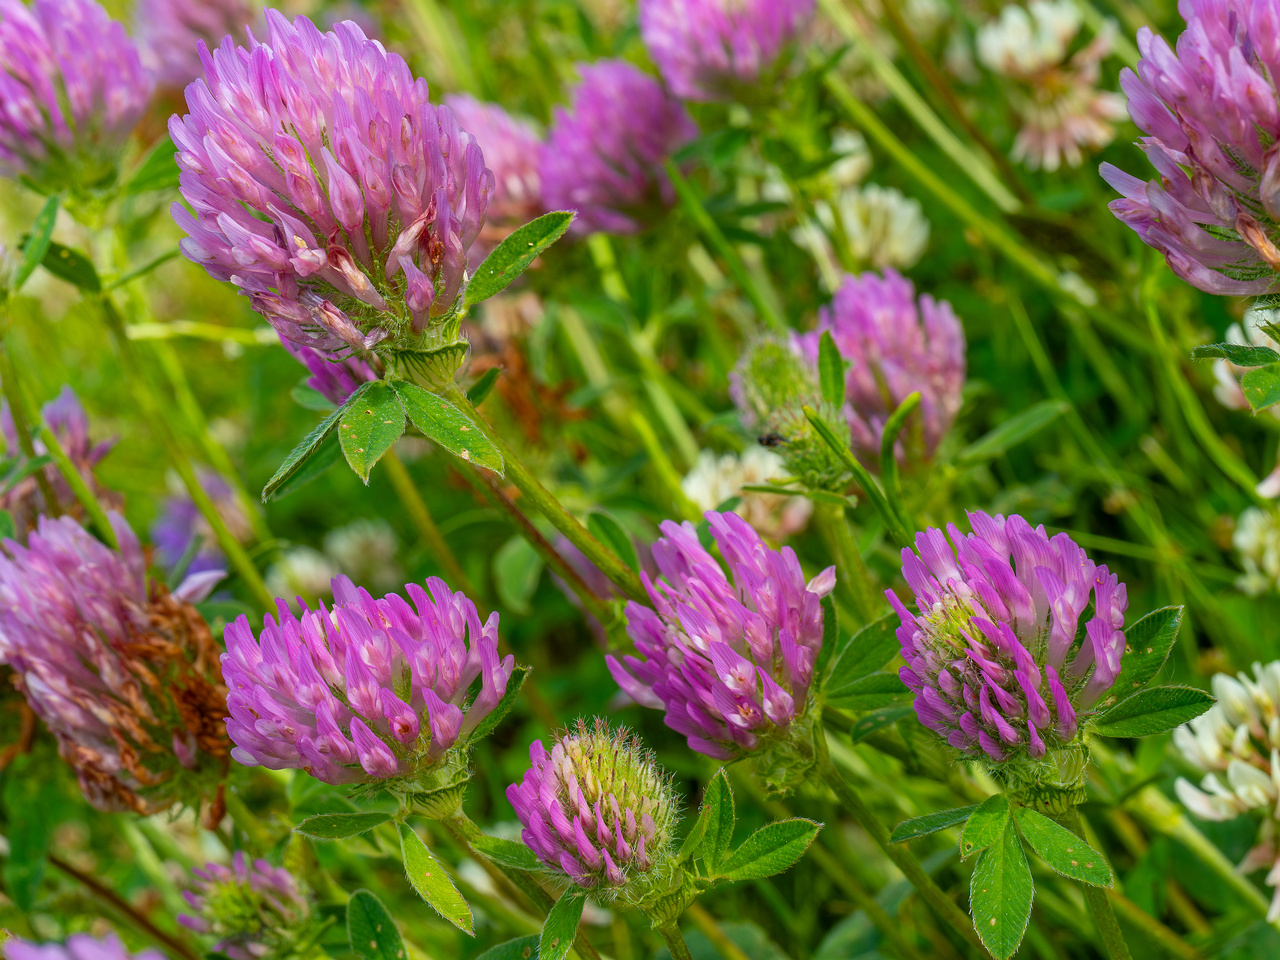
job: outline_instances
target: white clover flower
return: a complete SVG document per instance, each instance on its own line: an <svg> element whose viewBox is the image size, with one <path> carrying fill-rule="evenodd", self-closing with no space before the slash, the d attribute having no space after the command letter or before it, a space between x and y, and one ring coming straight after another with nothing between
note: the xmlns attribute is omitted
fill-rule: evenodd
<svg viewBox="0 0 1280 960"><path fill-rule="evenodd" d="M686 496L702 511L714 510L727 500L741 495L743 499L735 511L749 522L762 536L775 541L780 541L804 528L812 511L812 503L805 497L742 491L743 486L768 484L769 480L787 476L781 457L763 447L752 446L739 455L731 453L718 456L713 451L703 450L694 467L682 481L682 488Z"/></svg>
<svg viewBox="0 0 1280 960"><path fill-rule="evenodd" d="M1081 26L1081 13L1073 0L1034 0L1025 8L1016 4L1005 5L998 18L977 29L976 45L979 58L990 70L1011 77L1030 77L1062 62L1073 39Z"/></svg>
<svg viewBox="0 0 1280 960"><path fill-rule="evenodd" d="M340 571L362 586L374 592L383 592L395 589L404 579L402 570L397 561L398 539L390 524L382 519L360 519L329 532L324 539L324 552Z"/></svg>
<svg viewBox="0 0 1280 960"><path fill-rule="evenodd" d="M1280 517L1273 511L1249 506L1239 517L1233 536L1233 544L1239 556L1244 572L1236 581L1236 586L1249 596L1257 596L1276 589L1280 581Z"/></svg>
<svg viewBox="0 0 1280 960"><path fill-rule="evenodd" d="M919 261L929 243L930 225L918 200L906 196L895 188L869 184L860 189L843 191L839 199L839 206L853 257L879 271L886 267L909 268Z"/></svg>
<svg viewBox="0 0 1280 960"><path fill-rule="evenodd" d="M1174 730L1173 742L1189 763L1206 773L1198 787L1180 777L1174 788L1181 802L1196 816L1220 822L1256 810L1264 816L1256 844L1239 867L1244 872L1271 866L1266 882L1276 889L1267 917L1273 923L1280 915L1280 862L1275 843L1280 810L1280 660L1265 665L1253 664L1254 677L1242 672L1235 677L1218 673L1211 681L1213 692L1218 701L1207 713Z"/></svg>
<svg viewBox="0 0 1280 960"><path fill-rule="evenodd" d="M268 569L265 581L269 592L274 596L284 598L300 597L310 606L314 606L317 600L331 596L331 580L342 573L331 560L323 553L310 547L302 546L289 549Z"/></svg>

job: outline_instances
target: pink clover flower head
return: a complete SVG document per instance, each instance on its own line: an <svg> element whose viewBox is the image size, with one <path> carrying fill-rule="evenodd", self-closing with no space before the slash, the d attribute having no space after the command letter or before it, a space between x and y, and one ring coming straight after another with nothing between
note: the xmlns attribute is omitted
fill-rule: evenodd
<svg viewBox="0 0 1280 960"><path fill-rule="evenodd" d="M902 622L896 633L907 665L900 670L901 679L916 695L914 706L921 722L963 753L1000 762L1027 755L1038 761L1051 749L1075 740L1083 717L1096 705L1117 679L1125 649L1124 620L1128 604L1126 587L1103 565L1096 565L1065 532L1050 538L1042 527L1032 528L1022 517L968 513L973 533L966 536L950 523L946 534L934 527L917 534L915 550L902 550L903 574L919 612L913 614L891 589L885 593Z"/></svg>
<svg viewBox="0 0 1280 960"><path fill-rule="evenodd" d="M236 851L230 867L213 862L192 870L196 890L183 891L183 897L196 914L178 916L178 923L196 932L219 937L213 949L233 960L258 960L273 953L310 918L310 906L298 883L288 870L273 866L262 858L249 863L242 851Z"/></svg>
<svg viewBox="0 0 1280 960"><path fill-rule="evenodd" d="M0 175L21 178L44 194L69 188L76 192L88 192L110 186L115 180L119 152L148 105L153 87L137 50L120 23L113 20L95 0L35 0L30 7L19 0L0 0Z"/></svg>
<svg viewBox="0 0 1280 960"><path fill-rule="evenodd" d="M209 47L216 47L228 34L239 43L246 29L260 19L257 8L248 0L138 0L135 13L136 29L144 62L162 86L180 90L203 72L198 43L203 40Z"/></svg>
<svg viewBox="0 0 1280 960"><path fill-rule="evenodd" d="M145 558L137 536L122 517L112 512L108 517L120 547L115 551L86 532L72 517L40 518L26 545L5 539L0 560L0 661L13 669L15 685L54 735L63 758L75 769L86 798L99 809L154 813L177 801L192 801L202 794L213 794L216 812L229 748L222 720L226 692L216 674L216 644L205 621L190 604L203 599L223 574L222 570L194 575L169 594L162 584L147 581Z"/></svg>
<svg viewBox="0 0 1280 960"><path fill-rule="evenodd" d="M573 228L577 233L606 232L623 234L640 231L656 211L669 206L675 196L661 164L673 151L696 136L698 130L684 107L653 78L625 61L605 60L579 67L581 79L573 93L572 109L558 108L542 156L540 175L545 209L573 209L579 214Z"/></svg>
<svg viewBox="0 0 1280 960"><path fill-rule="evenodd" d="M1280 214L1280 105L1274 81L1280 69L1280 7L1262 0L1182 0L1178 7L1188 26L1173 46L1144 26L1136 38L1142 58L1135 69L1121 71L1121 88L1127 96L1130 116L1145 135L1139 142L1158 174L1147 183L1106 163L1101 168L1102 177L1123 196L1109 205L1115 215L1135 230L1144 242L1160 251L1176 275L1205 292L1227 295L1259 295L1273 288L1280 262L1275 223Z"/></svg>
<svg viewBox="0 0 1280 960"><path fill-rule="evenodd" d="M667 866L677 807L669 778L635 736L625 729L612 730L601 720L590 726L581 721L547 749L539 740L530 745L531 766L520 783L509 785L506 794L523 826L522 839L549 870L601 895L635 901L667 879Z"/></svg>
<svg viewBox="0 0 1280 960"><path fill-rule="evenodd" d="M410 353L455 344L457 327L447 322L465 282L469 248L480 232L495 183L477 143L459 128L450 110L430 104L426 80L413 78L407 64L348 20L324 34L303 16L288 22L277 10L266 11L267 42L249 36L247 49L226 38L212 53L199 42L204 75L185 90L190 113L169 120L180 169L180 190L191 209L175 203L173 217L187 234L182 252L218 279L233 281L284 338L341 356L364 353L380 343L387 351Z"/></svg>
<svg viewBox="0 0 1280 960"><path fill-rule="evenodd" d="M731 573L731 580L700 541L692 523L664 522L652 554L663 579L641 574L654 609L631 601L626 608L627 630L641 656L607 657L609 669L621 688L638 703L665 711L665 724L685 736L691 748L714 758L731 759L785 739L805 713L823 633L822 599L835 585L834 568L829 568L806 583L798 560L792 548L771 549L744 519L732 513L706 513L710 531Z"/></svg>
<svg viewBox="0 0 1280 960"><path fill-rule="evenodd" d="M878 464L884 425L901 401L914 391L921 391L921 431L913 440L910 421L899 443L899 460L910 452L930 458L960 410L966 373L965 339L962 327L949 303L924 294L917 299L913 284L889 267L880 275L873 272L847 276L829 305L820 311L817 329L798 337L800 351L816 366L821 335L828 330L847 365L845 416L848 420L855 451Z"/></svg>
<svg viewBox="0 0 1280 960"><path fill-rule="evenodd" d="M17 938L10 939L3 944L3 954L7 960L165 960L164 955L153 949L147 949L134 954L129 952L116 934L112 932L101 938L85 933L74 934L68 938L65 944L53 943L38 944Z"/></svg>
<svg viewBox="0 0 1280 960"><path fill-rule="evenodd" d="M333 606L310 609L299 599L302 616L296 616L285 601L278 600L278 617L267 617L257 638L244 615L226 628L223 672L229 689L227 731L235 745L231 757L247 766L301 769L328 783L366 783L447 774L465 766L465 751L450 752L454 746L464 747L477 727L504 697L515 660L498 654L498 616L495 612L482 627L475 604L436 577L427 581L430 594L415 583L404 587L412 605L396 593L376 600L344 576L333 579Z"/></svg>
<svg viewBox="0 0 1280 960"><path fill-rule="evenodd" d="M786 47L803 31L813 16L814 0L640 0L639 17L642 38L667 85L681 98L698 101L731 100L736 89L751 87L774 67Z"/></svg>

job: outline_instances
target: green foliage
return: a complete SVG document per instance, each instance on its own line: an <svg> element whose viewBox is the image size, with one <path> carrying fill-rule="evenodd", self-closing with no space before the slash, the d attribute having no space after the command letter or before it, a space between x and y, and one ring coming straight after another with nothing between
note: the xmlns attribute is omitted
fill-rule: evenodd
<svg viewBox="0 0 1280 960"><path fill-rule="evenodd" d="M1013 814L1024 838L1041 859L1056 872L1081 882L1097 886L1112 887L1114 880L1111 870L1104 857L1068 829L1028 807L1017 807Z"/></svg>
<svg viewBox="0 0 1280 960"><path fill-rule="evenodd" d="M982 851L998 841L1006 830L1011 818L1011 808L1008 799L1002 794L996 794L986 799L974 809L967 819L960 844L961 853L963 857Z"/></svg>
<svg viewBox="0 0 1280 960"><path fill-rule="evenodd" d="M393 919L377 896L370 891L361 889L353 892L347 904L346 919L348 939L351 949L364 960L405 960L406 953L402 939Z"/></svg>
<svg viewBox="0 0 1280 960"><path fill-rule="evenodd" d="M1280 364L1273 364L1249 370L1241 377L1240 384L1242 391L1252 410L1257 413L1267 409L1280 402Z"/></svg>
<svg viewBox="0 0 1280 960"><path fill-rule="evenodd" d="M970 883L970 901L975 930L996 960L1006 960L1017 951L1029 922L1034 891L1033 881L1021 844L1006 807L1001 827L990 839L975 863Z"/></svg>
<svg viewBox="0 0 1280 960"><path fill-rule="evenodd" d="M459 458L485 467L499 474L503 473L503 458L496 447L464 413L444 398L432 394L421 387L405 381L395 381L393 385L413 425L428 438Z"/></svg>
<svg viewBox="0 0 1280 960"><path fill-rule="evenodd" d="M356 812L350 813L323 814L307 818L294 827L297 832L314 839L325 840L333 840L344 839L364 833L392 819L389 814L373 812Z"/></svg>
<svg viewBox="0 0 1280 960"><path fill-rule="evenodd" d="M1117 737L1145 737L1169 730L1204 713L1215 701L1212 696L1195 688L1179 686L1165 686L1144 690L1115 705L1100 715L1094 723L1094 731L1102 736Z"/></svg>
<svg viewBox="0 0 1280 960"><path fill-rule="evenodd" d="M539 940L538 954L539 960L562 960L572 947L585 904L586 892L572 883L556 902L548 913Z"/></svg>
<svg viewBox="0 0 1280 960"><path fill-rule="evenodd" d="M349 465L367 485L370 470L405 431L406 405L401 399L399 391L386 382L372 382L356 402L348 401L343 408L343 415L339 423L338 434L343 453Z"/></svg>
<svg viewBox="0 0 1280 960"><path fill-rule="evenodd" d="M474 921L471 910L441 863L431 852L416 831L404 823L398 828L401 840L401 853L407 879L418 895L442 917L467 934L472 934L474 927Z"/></svg>
<svg viewBox="0 0 1280 960"><path fill-rule="evenodd" d="M891 833L891 842L901 843L934 833L966 822L977 808L977 804L943 811L908 820L901 823Z"/></svg>
<svg viewBox="0 0 1280 960"><path fill-rule="evenodd" d="M500 243L477 269L466 289L465 299L468 306L488 299L504 289L530 266L534 260L566 232L574 219L574 212L554 211L543 215L517 228Z"/></svg>

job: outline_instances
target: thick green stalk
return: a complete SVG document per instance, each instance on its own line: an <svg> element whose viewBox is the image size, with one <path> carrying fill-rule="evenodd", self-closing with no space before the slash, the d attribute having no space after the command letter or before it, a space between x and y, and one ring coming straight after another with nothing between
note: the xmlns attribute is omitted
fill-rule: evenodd
<svg viewBox="0 0 1280 960"><path fill-rule="evenodd" d="M876 594L872 578L850 529L844 507L831 503L815 500L815 509L819 519L821 531L829 536L837 570L837 586L853 605L862 623L869 623L875 619L883 602Z"/></svg>
<svg viewBox="0 0 1280 960"><path fill-rule="evenodd" d="M179 475L192 500L212 529L221 549L262 610L274 610L275 601L250 557L230 531L217 508L201 485L190 460L182 446L169 419L169 407L157 397L143 371L117 307L110 297L102 296L99 301L109 328L114 336L126 373L144 417L156 432L169 457L171 464Z"/></svg>
<svg viewBox="0 0 1280 960"><path fill-rule="evenodd" d="M986 950L976 932L970 919L959 907L937 884L905 845L891 843L889 830L864 801L859 793L831 761L825 739L825 732L820 732L816 739L819 755L820 778L832 789L842 806L864 829L897 867L941 920L963 938L987 955Z"/></svg>
<svg viewBox="0 0 1280 960"><path fill-rule="evenodd" d="M677 925L674 922L658 928L658 932L667 946L674 960L693 960L692 955Z"/></svg>
<svg viewBox="0 0 1280 960"><path fill-rule="evenodd" d="M453 589L461 591L474 598L479 595L437 527L425 502L416 487L406 467L392 448L383 457L381 463L385 466L389 478L410 518L431 555L440 565L448 577Z"/></svg>
<svg viewBox="0 0 1280 960"><path fill-rule="evenodd" d="M647 596L637 574L590 533L546 488L468 400L456 383L450 383L445 392L449 400L466 412L485 436L498 447L505 461L505 477L513 483L529 503L543 515L629 598L647 603Z"/></svg>
<svg viewBox="0 0 1280 960"><path fill-rule="evenodd" d="M1105 889L1091 884L1080 883L1085 902L1111 960L1132 960L1132 956L1126 943ZM1054 818L1084 841L1084 829L1078 810L1073 806Z"/></svg>

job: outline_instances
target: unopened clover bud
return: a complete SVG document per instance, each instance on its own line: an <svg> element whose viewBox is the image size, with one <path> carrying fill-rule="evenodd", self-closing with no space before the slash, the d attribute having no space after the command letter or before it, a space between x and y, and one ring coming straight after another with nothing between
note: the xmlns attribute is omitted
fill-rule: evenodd
<svg viewBox="0 0 1280 960"><path fill-rule="evenodd" d="M538 740L530 747L531 766L520 783L509 786L506 793L523 827L522 839L550 872L564 876L604 900L620 899L635 906L665 893L672 882L679 882L670 847L678 810L670 779L636 737L625 729L612 729L600 719L591 724L580 722L558 739L549 750Z"/></svg>
<svg viewBox="0 0 1280 960"><path fill-rule="evenodd" d="M250 863L242 852L236 852L230 867L215 862L194 870L195 890L185 891L183 896L195 914L179 916L178 921L191 930L217 938L214 950L233 960L257 960L292 957L299 954L298 947L307 941L312 918L310 904L296 879L286 870L259 859Z"/></svg>

